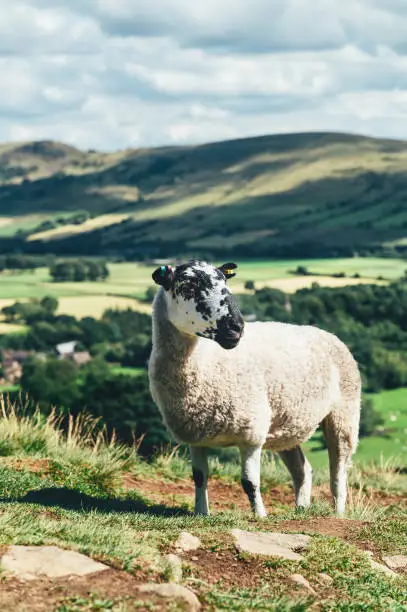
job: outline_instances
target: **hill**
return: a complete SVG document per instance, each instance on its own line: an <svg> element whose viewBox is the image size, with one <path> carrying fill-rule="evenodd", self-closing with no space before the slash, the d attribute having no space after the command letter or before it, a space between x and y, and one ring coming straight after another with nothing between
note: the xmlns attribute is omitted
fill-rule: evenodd
<svg viewBox="0 0 407 612"><path fill-rule="evenodd" d="M328 503L328 473L315 471L314 501L310 509L298 513L294 508L292 487L284 468L266 455L263 465L264 499L270 516L263 520L253 518L241 486L239 465L211 459L210 500L213 514L209 517L192 516L193 490L189 461L179 453L159 455L149 464L140 459L134 449L122 447L97 435L94 421L81 417L75 422L71 420L67 436L60 430L58 417L25 416L13 407L3 405L0 426L2 507L0 545L0 566L10 571L2 573L0 606L3 611L16 610L71 612L98 610L128 611L171 610L253 610L288 611L403 610L406 600L405 571L402 566L407 544L407 512L404 475L396 473L388 466L351 470L346 520L334 518ZM243 530L256 539L258 553L244 551L236 542L236 530ZM64 551L75 551L105 565L91 566L89 575L81 575L78 555L64 557ZM263 549L271 531L280 542L289 538L295 551ZM35 555L43 553L39 567ZM19 580L21 573L34 579Z"/></svg>
<svg viewBox="0 0 407 612"><path fill-rule="evenodd" d="M402 252L407 244L407 179L405 172L407 157L407 142L333 133L303 133L257 137L196 146L130 150L113 153L83 152L59 143L42 142L3 146L0 150L0 246L4 250L20 247L33 252L124 254L129 257L174 256L194 253L208 257L238 253L240 257L304 256L330 256L374 252L395 248Z"/></svg>

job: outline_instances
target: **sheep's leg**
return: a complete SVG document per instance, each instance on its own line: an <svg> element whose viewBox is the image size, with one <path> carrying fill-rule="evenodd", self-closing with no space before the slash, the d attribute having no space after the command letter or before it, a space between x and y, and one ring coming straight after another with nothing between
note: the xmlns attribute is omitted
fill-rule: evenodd
<svg viewBox="0 0 407 612"><path fill-rule="evenodd" d="M208 464L207 449L203 447L198 447L190 446L190 451L192 463L193 478L195 485L195 514L205 515L209 515L208 490L207 483L208 485L208 477L209 471Z"/></svg>
<svg viewBox="0 0 407 612"><path fill-rule="evenodd" d="M248 447L241 447L240 449L242 464L241 480L242 486L249 499L254 514L258 517L266 517L267 515L262 499L260 491L260 476L261 458L262 446L257 446L255 447L252 446Z"/></svg>
<svg viewBox="0 0 407 612"><path fill-rule="evenodd" d="M300 447L298 446L289 450L279 452L279 454L291 475L293 481L295 496L295 502L296 506L305 508L309 506L311 501L312 477L312 469L310 464L304 455Z"/></svg>
<svg viewBox="0 0 407 612"><path fill-rule="evenodd" d="M330 480L333 505L337 515L342 516L345 511L347 492L347 471L351 464L351 458L353 453L356 449L358 434L358 410L349 413L348 417L355 415L353 419L349 418L344 418L344 411L335 410L326 417L322 423L322 428L327 444L329 456L330 472Z"/></svg>

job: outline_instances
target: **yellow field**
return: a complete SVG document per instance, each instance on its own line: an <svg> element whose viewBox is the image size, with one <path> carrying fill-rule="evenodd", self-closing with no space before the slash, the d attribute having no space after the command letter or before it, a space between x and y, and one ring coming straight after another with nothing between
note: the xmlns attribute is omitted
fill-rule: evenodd
<svg viewBox="0 0 407 612"><path fill-rule="evenodd" d="M90 219L79 225L73 224L69 224L53 229L33 234L28 237L28 241L39 240L52 240L58 237L58 239L72 235L90 231L118 223L130 216L126 214L106 214Z"/></svg>
<svg viewBox="0 0 407 612"><path fill-rule="evenodd" d="M284 278L263 282L256 282L255 285L257 289L268 287L278 289L287 293L292 293L304 288L309 288L315 283L319 284L320 286L336 288L345 286L363 284L372 284L372 279L352 278L336 278L322 275L320 276L295 276L288 278ZM241 284L235 284L233 287L234 292L241 293L251 293L244 289L244 283ZM384 284L379 281L373 281L377 284Z"/></svg>
<svg viewBox="0 0 407 612"><path fill-rule="evenodd" d="M83 296L59 297L59 303L58 314L64 314L71 315L79 319L86 317L100 318L103 314L105 310L110 309L124 310L130 308L138 312L151 314L151 305L143 303L138 300L130 298L104 295L85 295ZM8 323L0 320L0 333L14 333L22 330L22 326ZM0 299L0 310L4 307L13 304L17 300L11 299ZM21 299L17 301L23 302L28 300Z"/></svg>
<svg viewBox="0 0 407 612"><path fill-rule="evenodd" d="M13 218L9 217L0 217L0 227L3 227L8 225L12 223L13 223Z"/></svg>
<svg viewBox="0 0 407 612"><path fill-rule="evenodd" d="M0 321L0 334L18 333L19 332L23 331L25 328L25 326L11 323L7 323L3 321Z"/></svg>
<svg viewBox="0 0 407 612"><path fill-rule="evenodd" d="M111 296L89 296L63 297L59 298L59 305L58 314L68 314L80 318L88 317L100 318L105 310L112 309L124 310L130 308L139 312L151 313L151 306L134 299L130 298Z"/></svg>

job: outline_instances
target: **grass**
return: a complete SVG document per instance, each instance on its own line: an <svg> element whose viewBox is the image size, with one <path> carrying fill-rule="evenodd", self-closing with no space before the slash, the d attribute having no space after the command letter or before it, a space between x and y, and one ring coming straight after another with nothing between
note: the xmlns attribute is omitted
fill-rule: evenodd
<svg viewBox="0 0 407 612"><path fill-rule="evenodd" d="M366 504L363 498L352 500L347 523L352 527L356 506L360 506L357 517L363 524L356 523L347 538L318 534L318 520L328 520L332 513L326 504L318 503L299 515L289 506L279 505L266 521L254 520L247 511L220 509L208 517L195 517L190 513L192 498L171 506L168 490L176 489L179 479L183 484L191 466L178 451L158 456L149 464L139 458L135 449L125 448L98 431L97 423L84 416L70 420L67 432L62 433L58 416L54 412L46 418L37 412L33 415L3 402L0 423L0 486L2 493L2 512L0 516L0 544L56 545L82 552L139 581L165 580L168 575L162 555L170 550L181 531L188 530L200 538L206 561L196 563L189 557L183 557L183 583L194 590L207 608L213 610L314 610L317 601L319 610L403 610L407 594L404 579L392 580L372 570L366 556L361 550L368 542L375 555L403 553L407 548L407 511L405 506L374 511L373 500L364 515L360 513ZM290 520L290 531L307 531L307 521L316 528L310 549L303 554L303 560L295 562L236 555L230 534L232 528L267 531L286 530L285 520ZM136 610L134 592L109 593L78 594L73 580L68 597L61 596L58 610ZM287 477L275 461L265 456L263 470L266 483L287 487ZM236 469L213 459L211 465L215 481L232 482L236 477ZM318 595L305 595L289 581L292 573L300 573L310 581ZM153 503L143 485L156 481L158 489L167 489L166 504ZM125 488L123 478L127 474L136 479L133 486ZM319 577L321 573L328 574L332 580L328 587ZM103 577L104 589L109 589L110 573ZM241 584L234 574L246 577ZM7 588L7 579L2 585L2 594ZM210 582L208 572L215 572ZM224 575L218 573L223 566Z"/></svg>
<svg viewBox="0 0 407 612"><path fill-rule="evenodd" d="M122 375L134 377L138 376L144 372L144 368L129 367L117 366L113 366L111 369L112 372L117 375Z"/></svg>
<svg viewBox="0 0 407 612"><path fill-rule="evenodd" d="M9 383L5 383L7 384L0 385L0 393L5 394L19 390L19 385L12 385Z"/></svg>

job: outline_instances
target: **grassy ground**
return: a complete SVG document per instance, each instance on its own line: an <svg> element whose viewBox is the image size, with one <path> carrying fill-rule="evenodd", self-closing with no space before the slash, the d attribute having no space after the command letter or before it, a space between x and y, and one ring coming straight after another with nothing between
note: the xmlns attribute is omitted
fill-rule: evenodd
<svg viewBox="0 0 407 612"><path fill-rule="evenodd" d="M118 366L114 366L111 369L115 374L119 374L129 376L138 376L144 372L144 368L128 367Z"/></svg>
<svg viewBox="0 0 407 612"><path fill-rule="evenodd" d="M313 506L307 511L298 514L293 507L293 493L286 473L282 466L265 455L263 463L263 490L269 517L262 521L253 519L248 510L248 503L240 489L238 465L212 460L210 492L213 516L205 518L192 516L193 490L188 460L176 453L160 455L151 463L143 462L133 450L109 443L96 435L92 421L72 422L67 439L60 433L54 416L46 420L38 415L27 419L4 407L0 426L0 484L3 498L0 519L0 546L52 544L80 551L108 564L112 568L99 579L93 578L87 583L75 580L40 589L41 583L16 586L14 578L3 578L0 602L3 610L15 609L16 601L31 605L30 610L57 610L61 612L84 610L173 610L177 607L162 608L159 603L140 601L135 595L135 583L150 581L166 582L172 575L163 555L174 550L174 543L181 531L189 531L201 538L202 546L198 551L182 554L183 584L194 590L206 610L339 610L405 610L407 595L405 576L393 580L371 569L364 550L370 550L377 561L385 554L405 553L407 549L407 505L400 492L406 485L406 477L387 469L371 473L354 468L350 478L349 502L346 519L340 520L333 517L329 506L325 472L316 473ZM312 544L301 561L283 561L277 558L250 557L235 550L230 532L232 528L312 534ZM309 580L316 594L305 593L289 580L292 573L300 573ZM327 574L331 579L328 584L322 574Z"/></svg>

